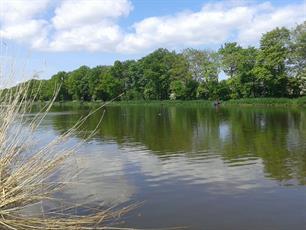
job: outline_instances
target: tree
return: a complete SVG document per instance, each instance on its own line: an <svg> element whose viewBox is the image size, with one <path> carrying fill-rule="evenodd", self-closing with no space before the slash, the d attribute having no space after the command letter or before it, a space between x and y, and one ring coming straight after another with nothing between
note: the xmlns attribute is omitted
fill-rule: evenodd
<svg viewBox="0 0 306 230"><path fill-rule="evenodd" d="M111 72L112 76L119 80L121 85L122 92L126 92L123 96L124 99L143 99L143 86L144 88L143 81L143 73L140 62L136 62L135 60L128 60L123 62L117 61L116 60L111 70Z"/></svg>
<svg viewBox="0 0 306 230"><path fill-rule="evenodd" d="M256 63L256 59L257 49L253 47L247 47L249 48L244 48L239 51L239 62L237 66L237 76L239 83L239 88L241 96L242 97L256 97L257 95L256 77L253 72L253 69Z"/></svg>
<svg viewBox="0 0 306 230"><path fill-rule="evenodd" d="M72 95L72 99L77 100L88 100L90 99L89 92L89 88L88 79L86 76L90 68L86 66L81 66L81 67L76 70L75 70L70 73L69 74L67 84L68 90L71 95Z"/></svg>
<svg viewBox="0 0 306 230"><path fill-rule="evenodd" d="M284 28L277 28L263 35L260 41L260 48L256 58L256 64L253 72L256 76L260 87L262 96L277 97L283 97L287 95L287 86L288 82L287 67L287 63L288 59L290 34L289 30L283 27Z"/></svg>
<svg viewBox="0 0 306 230"><path fill-rule="evenodd" d="M176 57L176 52L171 52L166 49L159 49L145 57L140 60L140 64L143 71L144 95L145 99L149 99L162 100L168 99L170 94L170 87L171 71L174 61Z"/></svg>
<svg viewBox="0 0 306 230"><path fill-rule="evenodd" d="M49 100L51 99L54 92L58 87L60 87L58 93L57 98L55 99L62 101L67 100L71 100L71 97L68 91L67 83L68 77L67 73L63 71L62 71L52 76L52 77L50 80L50 84L49 89L53 90L49 93Z"/></svg>
<svg viewBox="0 0 306 230"><path fill-rule="evenodd" d="M121 91L121 85L119 80L117 79L112 75L110 70L106 70L108 71L102 71L100 75L101 80L100 81L96 88L96 90L97 98L101 99L104 101L111 100L120 95Z"/></svg>
<svg viewBox="0 0 306 230"><path fill-rule="evenodd" d="M187 59L189 66L189 70L192 76L192 79L198 83L197 92L197 97L204 99L211 99L217 97L216 90L218 82L219 66L219 61L218 54L214 52L208 51L204 51L193 49L185 49L183 52L184 57Z"/></svg>
<svg viewBox="0 0 306 230"><path fill-rule="evenodd" d="M217 93L219 97L219 99L223 100L227 100L230 99L230 93L231 93L229 85L227 80L223 80L219 82L218 86Z"/></svg>
<svg viewBox="0 0 306 230"><path fill-rule="evenodd" d="M181 99L192 98L192 93L190 90L190 86L192 81L192 76L190 72L189 71L189 67L188 63L186 59L183 55L179 54L177 54L173 59L172 67L170 70L170 82L171 80L170 87L170 91L171 95L177 99Z"/></svg>
<svg viewBox="0 0 306 230"><path fill-rule="evenodd" d="M170 83L170 90L172 99L184 99L186 94L186 86L182 81L178 80L175 80Z"/></svg>
<svg viewBox="0 0 306 230"><path fill-rule="evenodd" d="M227 75L230 77L232 77L236 74L238 70L238 66L240 61L240 55L242 48L241 46L240 46L235 42L231 43L226 43L219 49L219 53L221 56L221 65L222 69L225 73Z"/></svg>
<svg viewBox="0 0 306 230"><path fill-rule="evenodd" d="M255 87L256 89L255 77L252 71L254 67L256 59L255 59L257 51L254 47L243 48L234 42L235 43L226 43L219 49L219 53L221 57L221 67L225 74L229 75L229 86L231 90L231 97L234 98L248 97L255 96L256 92Z"/></svg>
<svg viewBox="0 0 306 230"><path fill-rule="evenodd" d="M178 99L182 100L201 99L215 99L220 98L224 100L240 98L261 97L297 97L306 94L306 20L291 31L285 28L277 28L264 34L261 39L259 48L240 46L237 42L224 43L217 52L189 48L180 53L161 48L138 60L115 61L112 66L99 66L92 68L83 66L71 72L58 72L49 80L32 80L29 85L31 92L40 91L36 98L40 100L50 100L56 88L61 86L56 100L110 100L124 92L124 94L120 99L127 100L142 99L157 100ZM221 70L229 77L225 80L219 81L218 76ZM28 97L36 97L33 93Z"/></svg>
<svg viewBox="0 0 306 230"><path fill-rule="evenodd" d="M110 70L110 67L108 66L98 66L91 69L86 73L85 78L87 78L89 95L88 100L89 98L94 101L102 98L99 98L99 85L101 84L102 80L102 73L106 72Z"/></svg>
<svg viewBox="0 0 306 230"><path fill-rule="evenodd" d="M292 67L291 65L291 71L292 77L296 79L297 80L290 80L292 81L296 81L299 86L299 92L294 96L302 95L306 95L306 21L303 22L303 23L299 25L292 31L291 36L291 47L290 45L291 50L290 55Z"/></svg>

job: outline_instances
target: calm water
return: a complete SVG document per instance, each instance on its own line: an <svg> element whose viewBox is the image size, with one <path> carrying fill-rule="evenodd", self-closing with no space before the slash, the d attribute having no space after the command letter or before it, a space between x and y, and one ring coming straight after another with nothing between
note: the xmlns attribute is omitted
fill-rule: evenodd
<svg viewBox="0 0 306 230"><path fill-rule="evenodd" d="M104 201L105 205L114 205L124 202L144 201L143 205L127 215L119 226L141 228L184 227L195 229L306 229L306 110L259 108L207 108L180 106L167 107L163 106L112 106L106 108L102 124L96 135L83 145L75 159L77 167L83 169L83 174L77 179L85 183L66 190L64 194L68 199L96 202ZM88 107L56 107L46 118L39 131L40 137L46 141L65 131L75 123L80 116L93 109ZM89 118L77 135L69 140L74 143L82 141L86 135L93 130L104 112L102 110Z"/></svg>

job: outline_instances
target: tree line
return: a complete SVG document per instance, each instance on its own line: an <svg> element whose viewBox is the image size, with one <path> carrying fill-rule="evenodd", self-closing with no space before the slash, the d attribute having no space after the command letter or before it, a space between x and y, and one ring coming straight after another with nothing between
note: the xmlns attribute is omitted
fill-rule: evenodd
<svg viewBox="0 0 306 230"><path fill-rule="evenodd" d="M121 100L181 100L204 99L212 100L219 99L223 100L243 98L266 97L297 97L306 95L306 21L290 30L286 28L276 28L262 35L258 49L251 46L244 48L236 42L225 43L216 51L189 48L179 52L171 51L161 48L138 60L117 61L111 66L99 66L92 68L84 66L70 72L59 72L47 80L31 80L31 90L40 89L36 99L43 100L49 100L53 97L55 88L60 87L57 97L58 101L77 100L90 101L101 100L106 101L114 98L122 93ZM220 72L228 77L223 80L219 80Z"/></svg>

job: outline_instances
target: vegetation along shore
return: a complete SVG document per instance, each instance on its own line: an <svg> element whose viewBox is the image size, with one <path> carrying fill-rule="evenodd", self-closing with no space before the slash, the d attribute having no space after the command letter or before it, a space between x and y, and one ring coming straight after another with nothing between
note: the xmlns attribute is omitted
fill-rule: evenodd
<svg viewBox="0 0 306 230"><path fill-rule="evenodd" d="M47 80L31 80L31 89L35 92L40 91L35 100L47 101L51 100L57 87L62 86L55 101L108 101L122 94L117 100L143 100L220 100L225 101L230 100L225 104L305 104L305 99L290 100L287 98L298 98L306 95L306 21L292 29L284 28L277 28L262 35L258 48L252 47L243 47L236 42L226 43L216 51L206 50L199 50L191 48L185 49L181 52L170 51L161 48L138 60L115 61L112 66L97 66L92 68L84 66L70 72L59 72Z"/></svg>
<svg viewBox="0 0 306 230"><path fill-rule="evenodd" d="M301 107L306 108L306 97L292 98L251 98L233 99L225 101L220 101L220 106L233 106L231 105L240 106L263 106L286 107ZM108 106L119 105L139 105L154 106L154 105L158 106L162 105L167 106L177 106L181 105L188 106L210 106L214 105L214 101L210 100L162 100L164 101L156 100L122 100L120 101L113 101L108 104ZM99 106L104 102L100 100L94 101L62 101L54 102L54 105L75 106ZM41 103L46 104L43 100L42 102L36 102Z"/></svg>

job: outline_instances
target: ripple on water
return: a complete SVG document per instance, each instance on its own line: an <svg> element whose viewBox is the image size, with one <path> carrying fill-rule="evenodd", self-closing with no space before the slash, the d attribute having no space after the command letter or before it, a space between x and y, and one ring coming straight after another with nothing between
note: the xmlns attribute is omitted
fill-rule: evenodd
<svg viewBox="0 0 306 230"><path fill-rule="evenodd" d="M136 164L138 169L145 178L145 182L150 187L161 187L167 184L176 183L200 185L201 184L218 183L222 182L241 183L245 184L248 181L256 179L263 176L261 173L262 162L256 157L250 156L241 158L231 161L225 161L220 154L213 153L206 151L199 152L198 154L192 153L184 153L180 152L176 154L172 153L168 155L157 156L153 154L147 149L140 148L134 149L125 148L124 151L128 159L132 164ZM254 187L254 185L244 186L246 187Z"/></svg>

